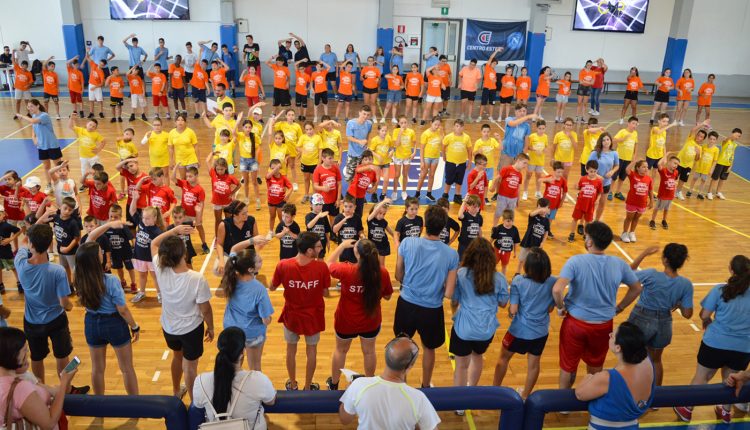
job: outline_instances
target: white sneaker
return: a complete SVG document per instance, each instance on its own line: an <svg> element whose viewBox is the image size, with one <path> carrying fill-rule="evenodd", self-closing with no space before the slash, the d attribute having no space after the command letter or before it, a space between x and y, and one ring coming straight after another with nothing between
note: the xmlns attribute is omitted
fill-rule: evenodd
<svg viewBox="0 0 750 430"><path fill-rule="evenodd" d="M544 120L544 117L542 115L538 115L538 120Z"/></svg>
<svg viewBox="0 0 750 430"><path fill-rule="evenodd" d="M394 124L398 124L398 122L397 118L393 117L391 121Z"/></svg>
<svg viewBox="0 0 750 430"><path fill-rule="evenodd" d="M601 115L600 114L600 112L595 110L596 111L593 111L592 115L597 116Z"/></svg>
<svg viewBox="0 0 750 430"><path fill-rule="evenodd" d="M527 192L523 192L522 196L522 200L524 200L524 201L528 200L528 194Z"/></svg>
<svg viewBox="0 0 750 430"><path fill-rule="evenodd" d="M139 291L131 300L132 303L137 303L141 301L145 298L145 293Z"/></svg>
<svg viewBox="0 0 750 430"><path fill-rule="evenodd" d="M297 183L293 183L293 191L298 191L298 185Z"/></svg>
<svg viewBox="0 0 750 430"><path fill-rule="evenodd" d="M709 192L708 194L707 192L707 199L709 200L713 200L714 198L714 197L713 193Z"/></svg>
<svg viewBox="0 0 750 430"><path fill-rule="evenodd" d="M750 412L750 403L737 403L739 404L734 404L734 407L741 411L746 413L749 412Z"/></svg>
<svg viewBox="0 0 750 430"><path fill-rule="evenodd" d="M685 198L682 193L683 192L678 192L677 191L676 196L679 200L683 200L684 202Z"/></svg>
<svg viewBox="0 0 750 430"><path fill-rule="evenodd" d="M619 125L623 125L624 123L624 118L620 118L619 123Z"/></svg>
<svg viewBox="0 0 750 430"><path fill-rule="evenodd" d="M681 121L683 120L679 121L679 125L682 126L684 126L685 125L683 121Z"/></svg>
<svg viewBox="0 0 750 430"><path fill-rule="evenodd" d="M381 118L379 122L382 124L385 123L385 118L383 118L385 117Z"/></svg>
<svg viewBox="0 0 750 430"><path fill-rule="evenodd" d="M630 239L629 234L628 232L624 232L621 234L621 238L622 242L626 243L630 243Z"/></svg>
<svg viewBox="0 0 750 430"><path fill-rule="evenodd" d="M724 193L719 192L715 195L721 200L725 200L726 199L724 195L722 194Z"/></svg>
<svg viewBox="0 0 750 430"><path fill-rule="evenodd" d="M406 191L402 191L401 196L402 199L405 200L408 198L408 195Z"/></svg>
<svg viewBox="0 0 750 430"><path fill-rule="evenodd" d="M372 120L373 123L377 123L378 122L377 118L373 115Z"/></svg>
<svg viewBox="0 0 750 430"><path fill-rule="evenodd" d="M318 122L318 117L314 117L313 122L315 124L319 123Z"/></svg>
<svg viewBox="0 0 750 430"><path fill-rule="evenodd" d="M536 193L535 191L535 198L538 199L542 198L543 196L541 192L537 191Z"/></svg>
<svg viewBox="0 0 750 430"><path fill-rule="evenodd" d="M635 243L637 242L637 238L636 237L635 232L630 232L629 235L630 241L631 243Z"/></svg>
<svg viewBox="0 0 750 430"><path fill-rule="evenodd" d="M595 112L593 109L589 108L588 110L588 114L593 115L594 115L594 111Z"/></svg>
<svg viewBox="0 0 750 430"><path fill-rule="evenodd" d="M391 199L392 201L396 201L398 199L398 195L397 192L393 192L391 195Z"/></svg>

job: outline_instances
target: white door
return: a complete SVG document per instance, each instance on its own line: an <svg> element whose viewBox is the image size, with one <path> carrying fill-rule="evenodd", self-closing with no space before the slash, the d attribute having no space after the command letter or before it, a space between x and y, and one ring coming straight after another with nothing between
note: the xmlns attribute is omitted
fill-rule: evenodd
<svg viewBox="0 0 750 430"><path fill-rule="evenodd" d="M430 47L436 47L440 55L446 55L449 64L453 73L453 77L452 81L455 86L459 63L459 57L460 41L459 37L461 20L422 19L422 38L420 64L424 70L424 54L428 53Z"/></svg>

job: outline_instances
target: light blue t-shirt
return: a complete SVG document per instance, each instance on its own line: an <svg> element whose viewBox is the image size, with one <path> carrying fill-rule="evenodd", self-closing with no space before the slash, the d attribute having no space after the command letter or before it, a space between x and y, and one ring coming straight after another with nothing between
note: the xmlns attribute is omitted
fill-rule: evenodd
<svg viewBox="0 0 750 430"><path fill-rule="evenodd" d="M531 134L531 127L528 121L526 121L516 126L506 125L505 133L502 144L502 153L514 158L522 152L525 142L525 138ZM517 119L511 116L506 119L506 124Z"/></svg>
<svg viewBox="0 0 750 430"><path fill-rule="evenodd" d="M727 302L721 297L725 284L719 284L714 287L701 302L703 309L714 312L714 320L707 328L703 337L703 342L713 348L750 353L750 306L750 289L744 293Z"/></svg>
<svg viewBox="0 0 750 430"><path fill-rule="evenodd" d="M362 140L367 140L368 136L372 129L372 121L368 120L361 124L359 123L357 119L352 119L347 122L346 129L346 133L347 137L353 137ZM366 145L362 145L356 142L349 140L348 143L348 156L355 157L360 157L366 148Z"/></svg>
<svg viewBox="0 0 750 430"><path fill-rule="evenodd" d="M201 61L205 59L208 63L208 65L210 68L212 61L216 60L220 58L218 53L214 51L212 51L210 47L204 44L199 46L203 49L203 53L201 57Z"/></svg>
<svg viewBox="0 0 750 430"><path fill-rule="evenodd" d="M403 64L404 60L402 55L396 55L392 54L390 63L391 67L396 66L398 66L400 75L401 74L405 74L405 69L404 71Z"/></svg>
<svg viewBox="0 0 750 430"><path fill-rule="evenodd" d="M670 311L678 305L687 308L693 308L693 286L691 281L682 276L671 278L663 272L658 271L655 269L637 270L636 275L643 287L638 303L638 305L649 310Z"/></svg>
<svg viewBox="0 0 750 430"><path fill-rule="evenodd" d="M54 131L50 116L45 112L41 112L38 114L33 115L33 118L38 118L40 122L32 126L34 132L37 140L38 149L45 150L59 148L60 146Z"/></svg>
<svg viewBox="0 0 750 430"><path fill-rule="evenodd" d="M269 296L264 285L254 278L252 281L241 281L237 283L236 288L232 296L227 303L224 315L223 324L225 328L233 326L241 328L244 332L247 339L250 340L266 334L266 326L262 321L263 318L267 318L272 315L274 310L271 304Z"/></svg>
<svg viewBox="0 0 750 430"><path fill-rule="evenodd" d="M454 323L453 328L460 339L470 341L485 341L491 339L500 325L497 319L498 304L505 305L509 299L508 286L505 277L500 273L494 273L494 292L490 294L477 295L473 279L473 273L463 266L457 273L457 280L452 301L458 303L459 307L453 318Z"/></svg>
<svg viewBox="0 0 750 430"><path fill-rule="evenodd" d="M117 313L117 306L124 307L126 303L124 293L119 279L115 275L109 274L104 274L105 293L101 300L100 307L95 310L86 308L87 312L98 314L112 314Z"/></svg>
<svg viewBox="0 0 750 430"><path fill-rule="evenodd" d="M20 283L24 286L25 300L24 319L33 324L47 324L65 312L60 302L60 298L69 296L71 292L65 270L62 266L52 263L34 265L27 262L31 255L31 251L22 247L17 253L14 261Z"/></svg>
<svg viewBox="0 0 750 430"><path fill-rule="evenodd" d="M129 66L131 67L142 62L142 57L147 55L145 50L139 46L135 46L127 44L126 43L126 47L128 51L129 59Z"/></svg>
<svg viewBox="0 0 750 430"><path fill-rule="evenodd" d="M593 322L605 322L610 320L616 315L616 297L620 283L630 285L639 281L629 266L623 259L614 256L590 254L580 254L570 257L563 267L559 276L569 280L568 292L564 300L567 311L576 319Z"/></svg>
<svg viewBox="0 0 750 430"><path fill-rule="evenodd" d="M449 272L458 269L459 258L458 253L440 240L430 240L425 238L409 237L400 242L398 253L404 259L404 275L400 294L402 298L410 303L427 308L441 308L445 287L445 281Z"/></svg>
<svg viewBox="0 0 750 430"><path fill-rule="evenodd" d="M589 160L596 160L598 163L598 168L597 172L603 179L603 186L611 185L612 181L612 177L607 178L606 175L615 165L619 165L619 157L617 151L612 151L606 152L602 151L601 156L597 158L597 151L592 151L589 157Z"/></svg>
<svg viewBox="0 0 750 430"><path fill-rule="evenodd" d="M432 55L434 56L430 56L426 61L425 59L425 71L431 67L435 66L439 61L439 56L437 55Z"/></svg>
<svg viewBox="0 0 750 430"><path fill-rule="evenodd" d="M381 73L381 76L384 72L385 61L385 57L382 55L377 55L379 56L375 56L375 61L377 66Z"/></svg>
<svg viewBox="0 0 750 430"><path fill-rule="evenodd" d="M89 54L90 56L98 65L101 60L107 60L110 55L114 55L113 51L109 47L105 46L99 47L100 46L95 46L90 49Z"/></svg>
<svg viewBox="0 0 750 430"><path fill-rule="evenodd" d="M335 71L335 69L337 65L338 59L336 53L332 52L328 53L325 53L325 52L321 54L319 60L327 64L331 67L331 71Z"/></svg>
<svg viewBox="0 0 750 430"><path fill-rule="evenodd" d="M225 53L222 52L221 57L223 62L226 63L229 68L229 70L236 70L236 63L234 55L231 52Z"/></svg>
<svg viewBox="0 0 750 430"><path fill-rule="evenodd" d="M518 275L513 278L510 288L510 304L519 306L508 330L514 337L527 340L537 339L549 335L550 309L554 304L552 293L552 288L557 279L553 276L549 277L545 282L539 283L525 276Z"/></svg>
<svg viewBox="0 0 750 430"><path fill-rule="evenodd" d="M347 61L351 62L353 66L352 68L352 72L356 72L358 70L359 66L357 59L358 55L355 51L351 53L348 52L344 54L344 56L345 61ZM357 76L358 76L358 73L353 73Z"/></svg>
<svg viewBox="0 0 750 430"><path fill-rule="evenodd" d="M163 52L159 59L154 61L160 64L162 70L166 71L168 69L168 65L169 49L165 47L164 48L156 47L154 51L154 59L159 54L160 50L163 50Z"/></svg>

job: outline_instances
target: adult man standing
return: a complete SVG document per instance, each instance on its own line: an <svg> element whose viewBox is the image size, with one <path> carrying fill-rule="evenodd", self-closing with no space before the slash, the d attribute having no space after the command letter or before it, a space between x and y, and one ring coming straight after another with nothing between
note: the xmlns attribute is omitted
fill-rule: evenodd
<svg viewBox="0 0 750 430"><path fill-rule="evenodd" d="M259 53L259 44L255 43L252 35L248 34L246 37L246 43L243 48L244 57L248 68L251 67L255 69L257 75L260 79L261 75L261 71Z"/></svg>
<svg viewBox="0 0 750 430"><path fill-rule="evenodd" d="M128 51L129 55L129 68L137 65L143 66L141 65L147 60L148 56L145 50L138 45L139 41L135 33L131 33L131 34L123 39L123 43ZM132 45L127 42L130 38Z"/></svg>
<svg viewBox="0 0 750 430"><path fill-rule="evenodd" d="M165 42L164 38L158 38L158 47L155 48L154 55L154 61L160 64L161 70L166 71L168 68L168 60L173 59L169 55L169 49L165 47Z"/></svg>
<svg viewBox="0 0 750 430"><path fill-rule="evenodd" d="M445 343L445 330L443 306L443 297L449 298L453 295L459 261L458 253L440 240L440 235L448 220L448 213L440 207L432 205L425 212L426 236L406 238L399 245L395 277L401 284L401 293L397 303L393 326L394 334L405 333L411 337L418 331L425 351L422 363L422 387L429 387L435 363L435 350Z"/></svg>
<svg viewBox="0 0 750 430"><path fill-rule="evenodd" d="M342 173L342 175L347 182L350 182L354 176L355 170L361 159L361 155L368 145L368 136L372 129L372 121L369 119L372 112L369 105L363 105L359 110L357 118L349 120L346 125L346 134L348 141L347 161Z"/></svg>
<svg viewBox="0 0 750 430"><path fill-rule="evenodd" d="M100 64L100 60L105 60L107 65L115 56L114 52L108 47L104 45L104 37L100 35L97 38L97 44L89 50L89 54L92 59L96 64ZM105 80L109 75L109 67L102 68L105 75Z"/></svg>
<svg viewBox="0 0 750 430"><path fill-rule="evenodd" d="M441 421L435 410L423 392L407 385L406 380L407 373L414 366L420 349L409 337L396 337L387 344L385 350L386 367L380 376L358 378L351 383L340 399L339 417L343 425L351 424L357 415L359 419L359 428L373 429L377 428L390 429L418 427L423 430L435 429Z"/></svg>
<svg viewBox="0 0 750 430"><path fill-rule="evenodd" d="M571 388L575 380L578 363L582 360L587 364L587 373L592 374L601 371L608 351L610 334L613 330L613 317L624 309L639 296L642 286L628 264L619 257L605 255L604 252L613 240L612 229L603 222L596 221L585 225L584 243L588 253L575 255L568 259L561 271L558 279L553 287L553 295L558 312L565 316L560 330L559 359L561 367L559 381L560 388ZM627 285L628 291L620 302L616 305L618 288L621 283ZM563 299L563 290L568 286L568 294Z"/></svg>
<svg viewBox="0 0 750 430"><path fill-rule="evenodd" d="M209 66L214 62L221 59L220 53L218 51L219 45L215 42L211 43L210 49L206 44L212 41L208 40L206 41L199 41L198 43L201 50L201 61L205 60Z"/></svg>
<svg viewBox="0 0 750 430"><path fill-rule="evenodd" d="M332 94L336 95L337 90L336 79L336 73L338 69L338 59L336 53L331 51L331 44L325 44L324 49L324 53L321 54L319 59L324 63L330 65L332 68L328 72L326 76L326 82L327 86L330 83Z"/></svg>

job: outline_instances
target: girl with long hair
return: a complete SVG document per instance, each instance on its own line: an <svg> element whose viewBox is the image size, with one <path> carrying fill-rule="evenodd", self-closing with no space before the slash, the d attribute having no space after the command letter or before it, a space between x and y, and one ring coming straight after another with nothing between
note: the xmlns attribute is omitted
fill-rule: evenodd
<svg viewBox="0 0 750 430"><path fill-rule="evenodd" d="M254 217L248 214L247 204L239 200L234 200L224 208L225 219L221 220L217 228L216 244L217 254L217 261L214 267L214 271L217 276L221 276L226 265L226 260L233 246L238 243L245 240L258 235L258 227Z"/></svg>
<svg viewBox="0 0 750 430"><path fill-rule="evenodd" d="M638 101L638 93L644 86L639 74L637 67L631 67L627 79L626 89L624 97L624 101L620 117L619 124L623 126L628 107L631 107L631 116L636 116L636 113Z"/></svg>
<svg viewBox="0 0 750 430"><path fill-rule="evenodd" d="M134 224L137 228L135 239L133 262L134 267L138 274L139 291L130 301L134 303L138 303L146 297L146 286L148 279L148 274L151 273L157 292L157 300L161 303L161 298L159 286L154 270L152 259L151 247L152 241L164 231L165 227L160 210L152 206L144 207L140 213L137 208L138 197L140 193L137 190L133 192L133 198L129 210Z"/></svg>
<svg viewBox="0 0 750 430"><path fill-rule="evenodd" d="M617 151L612 150L613 144L612 136L607 132L603 132L599 137L593 151L590 155L588 160L596 160L598 163L598 174L602 177L603 191L600 197L596 210L595 220L599 221L606 205L607 200L612 200L613 196L610 192L613 178L619 169L619 157Z"/></svg>
<svg viewBox="0 0 750 430"><path fill-rule="evenodd" d="M677 92L677 102L675 116L675 121L677 121L680 126L684 126L684 121L683 121L689 107L692 97L693 92L695 89L695 81L694 81L691 69L685 68L681 76L677 81L675 85Z"/></svg>
<svg viewBox="0 0 750 430"><path fill-rule="evenodd" d="M17 114L18 119L24 120L32 125L32 139L38 151L38 157L44 166L44 170L47 180L47 189L51 189L52 180L49 171L54 161L55 165L62 157L60 144L57 138L49 115L42 104L36 99L30 99L27 105L28 116Z"/></svg>

